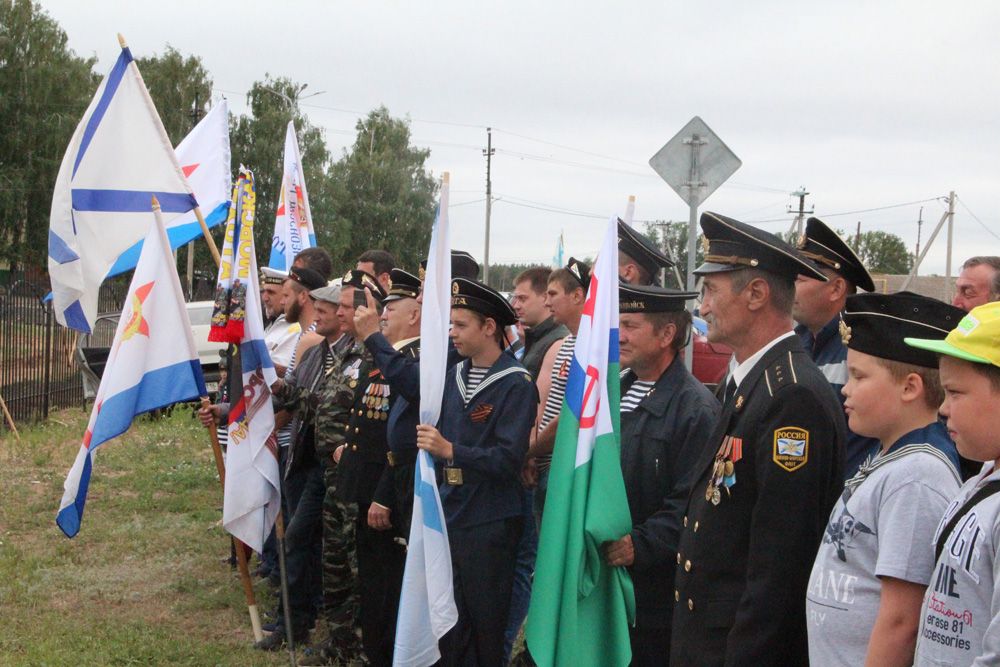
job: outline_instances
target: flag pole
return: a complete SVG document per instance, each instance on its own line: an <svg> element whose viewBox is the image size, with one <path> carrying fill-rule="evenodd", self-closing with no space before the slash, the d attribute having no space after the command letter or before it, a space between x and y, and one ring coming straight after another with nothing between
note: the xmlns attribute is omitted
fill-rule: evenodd
<svg viewBox="0 0 1000 667"><path fill-rule="evenodd" d="M279 562L280 590L286 636L286 645L288 649L291 667L297 667L294 639L292 629L290 605L288 589L285 551L284 544L285 534L282 511L279 509L274 528L277 544Z"/></svg>
<svg viewBox="0 0 1000 667"><path fill-rule="evenodd" d="M198 221L209 248L211 254L215 262L217 267L221 264L221 259L220 254L213 238L211 237L209 229L199 206L195 206L194 211L195 215ZM118 33L117 35L120 46L123 49L128 48L126 40L122 34Z"/></svg>
<svg viewBox="0 0 1000 667"><path fill-rule="evenodd" d="M195 206L194 212L201 228L204 237L208 245L209 250L218 268L221 262L220 254L215 242L210 233L209 229L199 206Z"/></svg>
<svg viewBox="0 0 1000 667"><path fill-rule="evenodd" d="M247 561L246 547L240 540L235 540L238 568L248 607L255 641L261 641L263 637L263 632ZM225 488L225 467L217 434L213 426L207 426L221 485ZM210 399L206 396L201 398L201 406L206 409L211 407Z"/></svg>
<svg viewBox="0 0 1000 667"><path fill-rule="evenodd" d="M18 442L20 442L20 437L12 416L8 409L7 405L0 393L0 407L6 419Z"/></svg>

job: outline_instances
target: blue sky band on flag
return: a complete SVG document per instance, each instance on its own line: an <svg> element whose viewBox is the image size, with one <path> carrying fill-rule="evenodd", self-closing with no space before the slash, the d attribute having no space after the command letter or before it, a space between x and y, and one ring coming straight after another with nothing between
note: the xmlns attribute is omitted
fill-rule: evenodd
<svg viewBox="0 0 1000 667"><path fill-rule="evenodd" d="M446 523L437 483L434 461L426 451L420 450L415 468L414 501L394 646L393 667L428 667L441 658L438 642L457 622L458 616L453 587L453 571ZM437 425L440 415L446 377L451 299L451 252L448 219L449 177L445 171L424 275L421 322L420 387L420 423Z"/></svg>
<svg viewBox="0 0 1000 667"><path fill-rule="evenodd" d="M157 209L154 214L147 214L155 222L150 226L130 287L80 450L64 484L64 492L56 520L58 526L70 538L80 531L92 469L94 451L105 442L125 432L137 415L178 402L192 400L207 395L179 280L160 213Z"/></svg>
<svg viewBox="0 0 1000 667"><path fill-rule="evenodd" d="M204 214L206 226L210 229L227 221L232 186L230 141L228 124L229 114L227 102L224 98L214 105L175 149L178 162ZM172 251L202 237L202 230L192 211L180 214L164 215L165 224ZM141 239L122 252L108 272L107 279L134 268L142 248Z"/></svg>
<svg viewBox="0 0 1000 667"><path fill-rule="evenodd" d="M316 241L303 167L293 121L289 121L286 131L283 174L272 242L271 252L268 263L268 267L280 270L288 270L297 254L302 250L316 245Z"/></svg>
<svg viewBox="0 0 1000 667"><path fill-rule="evenodd" d="M630 533L632 525L620 462L620 400L618 326L617 218L612 217L594 267L576 341L553 453L530 606L525 633L530 654L539 666L592 667L625 666L632 660L628 629L635 621L635 603L631 579L624 567L611 567L605 561L601 545Z"/></svg>
<svg viewBox="0 0 1000 667"><path fill-rule="evenodd" d="M58 173L51 206L48 251L48 267L51 280L54 311L59 324L89 333L96 316L98 289L120 255L145 237L150 229L149 201L156 195L164 212L184 214L194 209L198 203L185 177L129 49L123 46L116 62L100 85L71 139Z"/></svg>
<svg viewBox="0 0 1000 667"><path fill-rule="evenodd" d="M242 168L234 190L233 213L227 225L227 240L231 235L239 239L235 264L219 266L220 290L224 271L236 274L232 282L233 300L238 286L243 316L240 321L240 338L227 340L239 346L240 371L238 390L234 388L227 426L228 438L223 513L223 527L243 543L260 552L280 510L280 485L274 415L270 387L278 378L264 341L264 331L258 281L252 278L258 276L253 236L256 198L252 171ZM226 335L233 335L234 329L227 326Z"/></svg>

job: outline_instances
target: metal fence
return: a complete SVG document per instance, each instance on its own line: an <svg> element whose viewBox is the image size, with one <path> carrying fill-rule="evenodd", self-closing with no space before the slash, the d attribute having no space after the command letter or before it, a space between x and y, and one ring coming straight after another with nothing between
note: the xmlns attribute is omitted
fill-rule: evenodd
<svg viewBox="0 0 1000 667"><path fill-rule="evenodd" d="M76 353L79 334L56 323L51 303L44 299L49 291L47 284L19 273L10 275L6 286L0 286L0 394L17 425L47 419L50 410L75 406L84 407L84 396L79 364ZM99 297L99 313L120 312L128 286L127 281L111 279L103 285ZM95 331L91 345L110 345L115 330L107 328ZM0 434L9 431L9 424L0 418Z"/></svg>

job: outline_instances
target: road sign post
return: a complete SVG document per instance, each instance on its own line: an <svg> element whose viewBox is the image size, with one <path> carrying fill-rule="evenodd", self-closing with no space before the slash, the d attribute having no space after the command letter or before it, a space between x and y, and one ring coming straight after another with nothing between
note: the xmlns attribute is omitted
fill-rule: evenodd
<svg viewBox="0 0 1000 667"><path fill-rule="evenodd" d="M687 290L695 291L695 270L698 229L697 224L697 213L699 205L705 200L741 166L741 161L707 125L700 117L695 116L648 161L656 173L689 205L689 221L687 251ZM685 350L685 365L691 370L693 358L693 346L688 345Z"/></svg>

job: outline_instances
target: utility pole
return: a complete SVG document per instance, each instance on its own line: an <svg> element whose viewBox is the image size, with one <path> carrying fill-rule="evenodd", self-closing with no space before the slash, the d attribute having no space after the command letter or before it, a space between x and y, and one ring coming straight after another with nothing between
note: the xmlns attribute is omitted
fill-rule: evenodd
<svg viewBox="0 0 1000 667"><path fill-rule="evenodd" d="M918 272L920 266L945 222L948 222L948 243L946 263L946 278L944 300L948 300L950 296L951 284L951 258L953 222L956 194L951 190L947 199L948 207L933 230L924 248L916 260L909 274L903 284L900 290L906 290Z"/></svg>
<svg viewBox="0 0 1000 667"><path fill-rule="evenodd" d="M793 228L798 238L801 238L803 234L804 218L805 214L812 214L815 208L811 208L806 212L804 203L805 197L811 193L806 191L804 186L800 186L800 190L790 193L790 196L799 198L799 204L797 212L790 207L787 210L788 213L797 213Z"/></svg>
<svg viewBox="0 0 1000 667"><path fill-rule="evenodd" d="M188 301L193 301L194 291L194 266L195 244L192 240L187 247L186 277L187 281L188 297ZM195 96L194 105L190 111L191 125L192 130L198 124L203 114L198 93L196 91Z"/></svg>
<svg viewBox="0 0 1000 667"><path fill-rule="evenodd" d="M948 302L951 295L952 287L951 283L952 275L953 226L955 209L955 203L956 197L954 191L950 191L948 200L947 223L947 239L946 262L946 278L944 290L943 301Z"/></svg>
<svg viewBox="0 0 1000 667"><path fill-rule="evenodd" d="M922 226L922 215L923 207L921 206L919 210L919 214L917 224L918 230L915 253L914 256L914 262L916 259L920 254L921 228Z"/></svg>
<svg viewBox="0 0 1000 667"><path fill-rule="evenodd" d="M860 219L857 223L856 233L854 247L855 253L859 253L860 249L861 223Z"/></svg>
<svg viewBox="0 0 1000 667"><path fill-rule="evenodd" d="M492 139L491 128L487 126L487 148L483 150L483 154L486 158L487 162L486 175L486 207L485 230L484 268L483 277L483 282L488 284L489 276L489 263L490 233L492 198L491 173L491 159L495 152L492 146Z"/></svg>

